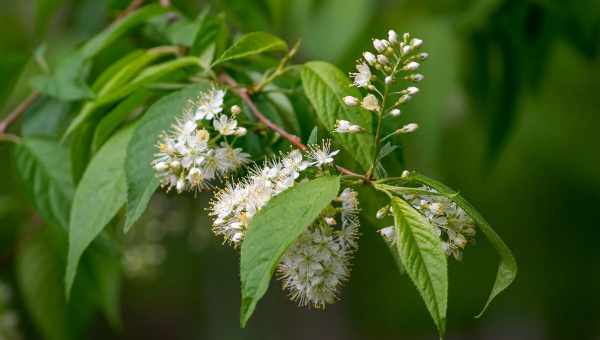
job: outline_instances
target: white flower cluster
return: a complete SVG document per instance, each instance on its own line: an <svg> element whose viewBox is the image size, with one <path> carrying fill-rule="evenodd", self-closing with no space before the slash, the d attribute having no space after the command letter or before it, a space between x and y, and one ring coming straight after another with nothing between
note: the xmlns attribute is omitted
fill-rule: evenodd
<svg viewBox="0 0 600 340"><path fill-rule="evenodd" d="M192 101L184 111L183 118L178 119L169 133L162 132L159 138L158 147L159 151L155 156L152 165L162 186L168 190L175 187L178 193L186 191L195 191L203 189L209 180L222 176L248 162L249 155L245 153L239 148L235 148L227 142L226 137L231 135L242 136L246 134L246 129L238 126L235 116L239 109L234 105L231 110L233 115L229 116L223 112L224 89L211 88ZM211 138L211 131L215 136Z"/></svg>
<svg viewBox="0 0 600 340"><path fill-rule="evenodd" d="M303 233L292 245L283 256L278 268L279 275L285 289L289 291L291 298L302 306L324 307L325 304L334 302L340 285L349 275L349 261L357 245L356 239L358 234L358 204L357 193L347 187L331 206L323 211L320 218ZM214 233L223 236L226 242L238 248L242 241L253 217L270 199L296 184L303 172L310 168L319 169L331 165L338 150L331 151L330 141L324 141L321 146L311 145L306 155L298 150L294 150L280 158L268 161L261 167L253 169L249 176L236 184L231 184L217 193L210 206L209 213L214 217L213 228Z"/></svg>
<svg viewBox="0 0 600 340"><path fill-rule="evenodd" d="M338 209L341 220L339 229L333 228L338 224L336 216L325 216L309 227L292 245L283 256L278 267L278 272L283 286L289 293L292 300L297 301L300 306L312 306L316 308L323 308L328 304L335 302L340 285L350 276L350 260L357 247L358 227L358 206L357 193L347 187L336 200L342 203Z"/></svg>
<svg viewBox="0 0 600 340"><path fill-rule="evenodd" d="M262 167L253 169L248 177L235 184L230 184L216 194L215 199L211 205L210 214L215 217L213 231L218 235L222 235L226 241L236 246L240 244L252 217L261 208L273 197L294 185L301 172L312 166L320 168L334 162L333 158L339 150L331 151L330 141L324 141L321 146L311 145L307 157L299 150L294 150L279 159L276 158L265 163Z"/></svg>
<svg viewBox="0 0 600 340"><path fill-rule="evenodd" d="M426 218L431 225L435 228L435 233L442 239L444 250L448 256L452 256L459 261L462 257L462 251L468 244L473 242L476 234L476 224L468 214L455 203L446 197L437 195L420 195L406 194L401 196ZM393 227L387 227L379 230L380 234L388 241L395 242L396 236ZM389 213L389 207L386 206L377 212L377 218L382 218ZM424 186L417 189L437 193L434 189Z"/></svg>
<svg viewBox="0 0 600 340"><path fill-rule="evenodd" d="M400 38L395 31L389 30L387 39L373 39L374 53L367 51L363 53L363 59L359 59L356 65L357 72L349 73L353 81L353 86L366 89L368 93L361 99L353 96L347 96L342 99L347 106L360 106L364 109L383 115L394 117L401 115L399 106L409 101L413 96L419 92L419 88L411 86L396 92L388 91L390 86L400 79L415 83L419 82L425 78L421 73L412 73L420 67L420 62L428 58L428 53L416 53L424 42L420 39L411 37L409 33L404 33ZM362 128L347 121L339 121L334 131L340 133L354 133L362 131ZM418 125L412 123L396 131L396 133L408 133L414 131ZM385 103L393 94L397 97L391 106Z"/></svg>

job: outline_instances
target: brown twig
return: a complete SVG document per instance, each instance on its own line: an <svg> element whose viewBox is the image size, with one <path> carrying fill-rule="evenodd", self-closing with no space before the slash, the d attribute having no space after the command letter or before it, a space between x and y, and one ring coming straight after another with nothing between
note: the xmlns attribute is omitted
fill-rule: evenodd
<svg viewBox="0 0 600 340"><path fill-rule="evenodd" d="M0 122L0 135L4 135L9 126L17 120L31 105L39 95L40 92L34 91L22 102L8 115Z"/></svg>
<svg viewBox="0 0 600 340"><path fill-rule="evenodd" d="M250 109L257 119L269 128L277 133L299 149L303 151L307 149L307 146L301 142L301 138L284 130L284 129L271 121L258 109L248 93L248 89L244 87L240 87L236 81L232 77L225 73L220 73L219 79L224 83L228 85L233 92L237 94ZM351 176L359 177L366 179L363 175L354 172L346 168L336 165L338 171L343 174Z"/></svg>
<svg viewBox="0 0 600 340"><path fill-rule="evenodd" d="M132 12L138 9L143 4L144 0L133 0L128 6L125 10L118 15L117 20L119 20L125 17L131 13Z"/></svg>

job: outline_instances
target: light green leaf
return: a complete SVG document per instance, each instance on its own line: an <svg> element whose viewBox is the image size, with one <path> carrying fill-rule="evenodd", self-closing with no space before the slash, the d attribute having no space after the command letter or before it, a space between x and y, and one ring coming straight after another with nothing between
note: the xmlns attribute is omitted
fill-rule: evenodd
<svg viewBox="0 0 600 340"><path fill-rule="evenodd" d="M349 79L335 66L325 62L313 61L305 64L301 75L305 93L316 111L319 120L328 131L333 131L337 120L347 120L364 128L366 132L355 134L346 134L332 133L334 137L365 171L369 169L373 162L374 146L374 138L371 131L371 113L356 107L349 107L343 103L342 97L350 95L360 97L357 89L351 87Z"/></svg>
<svg viewBox="0 0 600 340"><path fill-rule="evenodd" d="M68 227L70 209L74 191L68 150L58 142L46 139L33 138L23 138L22 142L17 146L15 154L17 171L26 190L26 194L36 210L47 223L64 228Z"/></svg>
<svg viewBox="0 0 600 340"><path fill-rule="evenodd" d="M168 130L175 121L182 113L189 100L196 97L202 91L208 88L209 83L205 82L198 84L192 85L159 100L150 107L141 119L127 148L127 156L125 164L128 191L127 192L127 218L125 224L125 233L136 222L145 210L149 201L159 184L150 164L156 152L156 142L160 132Z"/></svg>
<svg viewBox="0 0 600 340"><path fill-rule="evenodd" d="M484 306L481 311L476 317L480 317L485 311L495 297L512 284L516 277L518 270L517 262L509 248L478 211L465 199L455 191L440 182L417 173L412 172L405 180L413 180L433 188L440 192L445 194L465 211L476 223L479 228L485 235L494 247L500 256L500 262L495 281L491 292Z"/></svg>
<svg viewBox="0 0 600 340"><path fill-rule="evenodd" d="M109 140L99 151L90 162L76 190L71 212L69 232L69 250L66 275L65 274L66 294L68 296L74 281L80 259L85 250L111 220L126 201L127 195L127 187L124 168L127 145L132 135L135 124L120 131Z"/></svg>
<svg viewBox="0 0 600 340"><path fill-rule="evenodd" d="M268 51L283 51L287 50L287 45L285 41L271 34L263 32L253 32L243 36L238 40L220 56L218 60L213 63L213 65L219 64L224 62L242 58Z"/></svg>
<svg viewBox="0 0 600 340"><path fill-rule="evenodd" d="M280 259L286 250L319 215L326 206L336 198L340 185L340 177L321 177L311 181L300 183L270 200L253 218L241 247L241 270L240 268L242 299L240 322L243 328L255 309L257 303L266 292L271 278Z"/></svg>
<svg viewBox="0 0 600 340"><path fill-rule="evenodd" d="M447 259L442 247L442 243L439 237L434 233L434 229L425 218L408 203L397 197L392 197L391 202L392 211L394 216L396 237L395 246L404 269L415 285L432 317L441 336L444 335L447 309L448 289Z"/></svg>
<svg viewBox="0 0 600 340"><path fill-rule="evenodd" d="M103 83L102 87L96 90L98 95L94 100L86 102L83 106L81 110L73 120L65 132L65 138L78 128L86 121L92 117L95 111L102 106L113 103L117 101L139 89L143 86L156 80L179 68L197 64L197 58L189 57L166 62L153 66L147 68L140 73L142 69L155 60L165 55L174 53L175 49L171 47L160 47L151 49L133 59L119 70L114 73L109 79L100 79ZM128 55L125 59L129 59Z"/></svg>

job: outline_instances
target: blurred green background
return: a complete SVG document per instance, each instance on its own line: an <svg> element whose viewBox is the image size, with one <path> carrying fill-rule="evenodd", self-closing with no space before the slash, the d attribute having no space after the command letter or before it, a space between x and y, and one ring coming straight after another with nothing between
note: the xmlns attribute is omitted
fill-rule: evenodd
<svg viewBox="0 0 600 340"><path fill-rule="evenodd" d="M360 53L370 47L371 38L384 36L389 28L423 38L430 58L421 71L427 77L421 84L421 94L405 108L401 122L419 122L420 130L406 138L402 149L406 166L437 178L460 190L485 216L512 249L520 265L517 282L497 299L482 319L475 319L493 282L498 259L485 239L468 249L461 264L451 261L448 339L600 339L600 57L600 1L518 0L423 0L419 1L363 0L224 0L210 2L214 9L225 12L233 29L243 32L263 30L284 36L290 42L302 37L302 48L297 60L324 59L349 72ZM85 339L436 339L434 327L420 298L406 276L400 275L382 240L370 229L365 229L350 281L346 284L340 301L325 311L303 310L288 300L274 281L246 330L238 328L239 281L237 253L209 234L205 211L206 197L180 197L157 195L151 210L128 240L124 260L126 278L122 294L122 329L114 332L100 317L88 331ZM129 2L124 0L0 0L0 115L4 115L29 93L28 77L40 72L32 58L42 45L51 63L67 50L102 29ZM14 246L19 230L31 224L31 208L22 196L10 157L9 145L1 143L0 152L0 277L2 281L0 312L0 339L10 339L1 329L18 318L17 327L26 339L40 338L24 309L14 277ZM206 1L179 0L172 2L193 18Z"/></svg>

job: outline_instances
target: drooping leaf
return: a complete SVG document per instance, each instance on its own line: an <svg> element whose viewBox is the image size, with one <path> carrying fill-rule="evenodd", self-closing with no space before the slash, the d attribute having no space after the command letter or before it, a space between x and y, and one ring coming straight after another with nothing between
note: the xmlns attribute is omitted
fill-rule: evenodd
<svg viewBox="0 0 600 340"><path fill-rule="evenodd" d="M32 137L23 139L16 149L15 154L17 170L29 199L33 204L36 210L47 223L64 228L68 227L70 210L74 189L71 173L69 154L65 146L53 140Z"/></svg>
<svg viewBox="0 0 600 340"><path fill-rule="evenodd" d="M293 242L319 215L325 207L335 199L339 190L340 182L340 177L321 177L314 180L298 184L270 200L253 218L241 247L240 269L242 298L240 321L243 328L254 311L257 303L266 292L271 278L282 255Z"/></svg>
<svg viewBox="0 0 600 340"><path fill-rule="evenodd" d="M243 36L238 40L219 57L213 64L214 65L229 61L246 57L269 51L284 51L288 48L286 42L276 36L263 32L253 32Z"/></svg>
<svg viewBox="0 0 600 340"><path fill-rule="evenodd" d="M406 179L413 180L433 188L439 192L446 194L468 214L476 222L477 226L485 235L499 254L500 258L500 262L495 281L490 294L484 306L481 311L476 317L480 317L485 311L495 297L511 285L515 279L518 271L517 262L509 248L478 211L465 199L455 191L440 182L417 173L412 172Z"/></svg>
<svg viewBox="0 0 600 340"><path fill-rule="evenodd" d="M81 256L91 243L111 220L126 201L127 193L127 184L125 178L125 159L127 146L136 125L131 125L113 136L99 151L90 162L76 190L71 211L69 234L69 251L65 278L67 297L73 284Z"/></svg>
<svg viewBox="0 0 600 340"><path fill-rule="evenodd" d="M393 197L391 201L392 212L394 216L396 238L395 247L403 267L422 297L432 317L441 336L444 335L447 309L448 289L447 261L440 238L434 232L434 228L428 223L427 219L401 198Z"/></svg>
<svg viewBox="0 0 600 340"><path fill-rule="evenodd" d="M127 149L126 167L127 189L127 216L125 226L125 232L135 223L145 210L149 201L159 184L155 177L155 173L150 164L156 151L156 142L159 135L162 131L167 131L175 121L182 113L189 100L196 97L200 92L209 87L208 82L192 85L159 100L151 106L140 120Z"/></svg>
<svg viewBox="0 0 600 340"><path fill-rule="evenodd" d="M355 134L344 134L334 133L333 136L364 169L368 170L373 163L374 151L374 138L371 132L371 115L364 110L354 107L349 107L343 103L342 97L349 95L360 97L358 91L350 86L350 80L338 68L326 62L314 61L305 64L301 75L305 93L316 111L319 121L329 131L333 131L337 120L347 120L362 127L366 132Z"/></svg>

